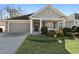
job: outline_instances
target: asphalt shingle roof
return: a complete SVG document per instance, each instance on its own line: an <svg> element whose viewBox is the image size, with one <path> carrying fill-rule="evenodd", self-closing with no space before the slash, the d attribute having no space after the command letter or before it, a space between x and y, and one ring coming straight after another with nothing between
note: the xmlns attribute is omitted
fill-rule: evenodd
<svg viewBox="0 0 79 59"><path fill-rule="evenodd" d="M5 19L8 20L24 20L22 19L26 20L29 20L29 15L30 17L33 13L25 15L24 15L11 18Z"/></svg>

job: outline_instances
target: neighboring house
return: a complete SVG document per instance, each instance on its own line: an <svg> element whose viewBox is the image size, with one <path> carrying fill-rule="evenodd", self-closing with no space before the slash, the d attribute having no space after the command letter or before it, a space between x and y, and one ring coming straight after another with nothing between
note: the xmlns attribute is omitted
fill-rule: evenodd
<svg viewBox="0 0 79 59"><path fill-rule="evenodd" d="M67 21L66 19L65 27L73 28L71 27L75 26L79 26L79 14L77 13L73 13L72 15L68 16Z"/></svg>
<svg viewBox="0 0 79 59"><path fill-rule="evenodd" d="M23 33L30 32L30 33L37 32L41 32L41 27L43 26L47 26L48 30L58 30L65 27L70 27L75 26L71 24L75 24L74 21L75 20L73 15L68 17L66 16L58 10L51 5L48 5L44 7L38 11L34 13L26 15L24 15L12 18L6 19L4 20L6 24L5 27L5 31L8 32L14 32L12 33L17 32L23 32L21 33L25 32ZM78 18L76 17L75 17L76 19ZM70 19L71 18L73 19ZM78 24L79 26L79 23Z"/></svg>

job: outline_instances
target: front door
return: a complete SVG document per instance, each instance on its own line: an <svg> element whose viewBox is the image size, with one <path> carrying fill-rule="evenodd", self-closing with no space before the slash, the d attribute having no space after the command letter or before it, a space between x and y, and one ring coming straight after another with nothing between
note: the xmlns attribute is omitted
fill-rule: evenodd
<svg viewBox="0 0 79 59"><path fill-rule="evenodd" d="M39 31L40 25L40 21L38 20L34 20L33 24L34 22L34 31Z"/></svg>

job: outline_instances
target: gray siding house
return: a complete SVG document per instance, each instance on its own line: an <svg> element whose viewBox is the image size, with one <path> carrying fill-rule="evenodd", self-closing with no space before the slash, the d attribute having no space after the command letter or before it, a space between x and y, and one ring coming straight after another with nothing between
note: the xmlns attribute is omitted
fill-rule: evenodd
<svg viewBox="0 0 79 59"><path fill-rule="evenodd" d="M67 19L65 23L66 24L65 27L73 28L71 27L75 26L79 26L79 14L77 13L75 13L67 17Z"/></svg>

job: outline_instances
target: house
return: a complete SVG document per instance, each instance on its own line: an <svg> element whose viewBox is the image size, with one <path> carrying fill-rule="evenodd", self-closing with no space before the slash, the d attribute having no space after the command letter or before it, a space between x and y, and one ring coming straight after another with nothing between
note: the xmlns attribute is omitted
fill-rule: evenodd
<svg viewBox="0 0 79 59"><path fill-rule="evenodd" d="M41 31L41 27L45 25L46 27L47 25L48 30L59 30L59 28L61 28L65 27L65 24L66 16L58 10L51 5L49 5L51 4L47 5L41 9L34 13L26 15L16 17L4 20L6 21L6 25L5 28L6 30L4 31L9 32L25 32L23 33L28 32L32 33L35 32L41 32L40 29Z"/></svg>
<svg viewBox="0 0 79 59"><path fill-rule="evenodd" d="M73 14L68 16L66 21L65 22L65 27L72 28L74 26L79 26L79 14L77 13L73 13Z"/></svg>
<svg viewBox="0 0 79 59"><path fill-rule="evenodd" d="M48 30L58 30L65 27L71 27L77 25L75 26L79 26L79 19L78 21L79 17L79 14L75 14L68 16L66 16L58 10L51 5L49 4L45 6L36 12L34 13L29 14L16 17L12 18L7 18L9 19L4 20L5 24L5 32L14 32L12 33L20 32L24 33L23 32L25 33L30 32L30 33L37 32L41 32L41 27L43 26L47 26Z"/></svg>

